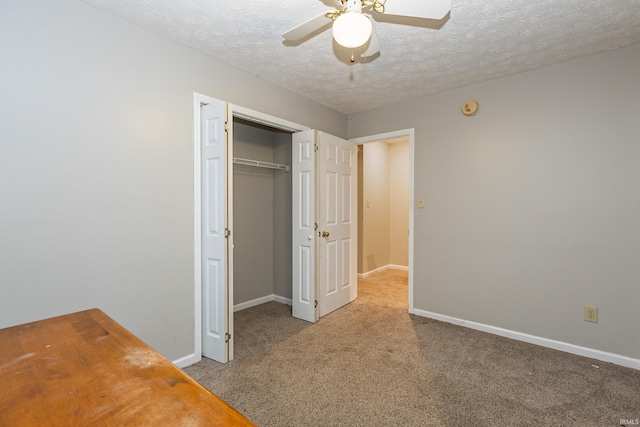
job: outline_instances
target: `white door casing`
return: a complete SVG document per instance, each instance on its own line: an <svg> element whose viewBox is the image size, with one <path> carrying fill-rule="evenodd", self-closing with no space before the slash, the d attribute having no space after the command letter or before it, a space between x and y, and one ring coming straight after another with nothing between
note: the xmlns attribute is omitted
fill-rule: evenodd
<svg viewBox="0 0 640 427"><path fill-rule="evenodd" d="M319 317L324 316L354 300L357 295L357 145L349 141L318 131L317 143L318 147L318 246L317 268L318 285Z"/></svg>
<svg viewBox="0 0 640 427"><path fill-rule="evenodd" d="M292 164L291 168L292 178L292 254L293 258L292 267L292 313L294 317L314 323L318 318L316 306L315 275L315 169L315 162L316 130L303 131L292 135Z"/></svg>
<svg viewBox="0 0 640 427"><path fill-rule="evenodd" d="M202 355L225 364L229 359L229 344L228 340L232 319L230 315L232 311L229 293L227 257L228 247L227 232L227 204L228 200L227 165L228 136L225 129L226 119L226 103L219 101L201 106L201 134L202 214Z"/></svg>

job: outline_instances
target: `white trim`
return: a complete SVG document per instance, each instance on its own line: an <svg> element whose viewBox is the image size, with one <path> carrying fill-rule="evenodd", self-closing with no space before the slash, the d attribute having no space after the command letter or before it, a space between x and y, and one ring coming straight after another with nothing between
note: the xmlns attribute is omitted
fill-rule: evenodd
<svg viewBox="0 0 640 427"><path fill-rule="evenodd" d="M413 278L414 274L414 195L415 154L415 131L413 127L408 129L400 130L362 137L354 138L349 140L358 144L396 138L405 136L409 138L410 176L409 203L409 248L408 287L408 312L412 313L414 309L414 282Z"/></svg>
<svg viewBox="0 0 640 427"><path fill-rule="evenodd" d="M422 310L413 308L412 314L480 331L549 348L618 365L635 369L640 370L640 359L636 359L621 355L611 353L554 340L505 329L493 326L465 320Z"/></svg>
<svg viewBox="0 0 640 427"><path fill-rule="evenodd" d="M227 312L232 309L234 298L234 282L234 237L235 239L233 215L234 185L233 163L234 145L233 109L231 105L226 102L225 111L225 123L231 123L231 125L226 125L226 155L225 192L224 205L226 227L232 231L227 237L226 248L226 264L225 273L227 277L227 300L225 306ZM234 318L233 313L229 313L227 320L228 325L227 330L230 335L228 342L228 361L233 361L235 354L235 347Z"/></svg>
<svg viewBox="0 0 640 427"><path fill-rule="evenodd" d="M396 265L392 264L388 264L388 265L383 266L367 272L365 273L358 273L358 277L359 279L363 279L368 277L376 273L384 271L390 269L405 271L409 271L409 267L405 266Z"/></svg>
<svg viewBox="0 0 640 427"><path fill-rule="evenodd" d="M292 306L292 299L276 295L273 295L273 301L290 306Z"/></svg>
<svg viewBox="0 0 640 427"><path fill-rule="evenodd" d="M201 356L196 356L194 353L187 355L173 361L171 362L175 365L180 368L183 368L189 366L198 362L201 360Z"/></svg>
<svg viewBox="0 0 640 427"><path fill-rule="evenodd" d="M266 114L239 106L230 103L233 117L241 118L248 121L291 132L299 132L312 129L311 128Z"/></svg>
<svg viewBox="0 0 640 427"><path fill-rule="evenodd" d="M292 303L291 299L290 299L273 294L265 296L234 305L234 312L236 312L267 303L274 301L282 304L291 305Z"/></svg>
<svg viewBox="0 0 640 427"><path fill-rule="evenodd" d="M358 278L359 278L363 279L368 277L379 272L385 271L386 270L390 268L388 267L390 266L386 265L364 273L358 273Z"/></svg>
<svg viewBox="0 0 640 427"><path fill-rule="evenodd" d="M234 305L234 310L233 308L234 313L239 311L253 307L273 301L273 295L270 295L262 297L252 300L248 301Z"/></svg>

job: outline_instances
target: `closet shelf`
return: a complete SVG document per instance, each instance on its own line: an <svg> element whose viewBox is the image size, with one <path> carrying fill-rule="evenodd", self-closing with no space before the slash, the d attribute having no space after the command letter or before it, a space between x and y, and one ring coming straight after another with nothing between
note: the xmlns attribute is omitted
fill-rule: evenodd
<svg viewBox="0 0 640 427"><path fill-rule="evenodd" d="M235 157L233 159L233 163L243 165L278 170L282 170L288 172L290 171L290 167L287 165L280 164L262 161Z"/></svg>

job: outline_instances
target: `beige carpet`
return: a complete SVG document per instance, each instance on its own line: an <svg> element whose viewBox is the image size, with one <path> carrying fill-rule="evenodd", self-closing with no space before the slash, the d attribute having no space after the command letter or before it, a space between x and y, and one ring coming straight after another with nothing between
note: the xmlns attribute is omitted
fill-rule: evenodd
<svg viewBox="0 0 640 427"><path fill-rule="evenodd" d="M325 317L313 325L291 317L289 306L276 303L266 304L235 313L235 360L225 365L206 359L184 370L260 426L619 426L622 419L640 419L640 371L634 370L407 314L407 276L405 272L389 270L359 281L359 295L356 301Z"/></svg>

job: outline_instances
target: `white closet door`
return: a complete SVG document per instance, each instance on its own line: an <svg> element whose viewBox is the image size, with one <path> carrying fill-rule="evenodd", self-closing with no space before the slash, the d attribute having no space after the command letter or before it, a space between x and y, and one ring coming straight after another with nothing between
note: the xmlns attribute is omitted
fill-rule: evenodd
<svg viewBox="0 0 640 427"><path fill-rule="evenodd" d="M312 322L354 300L357 296L357 153L355 144L335 136L311 130L294 134L292 152L293 250L293 284L292 301L294 317Z"/></svg>
<svg viewBox="0 0 640 427"><path fill-rule="evenodd" d="M229 338L231 305L227 277L227 243L226 228L227 184L226 180L227 170L226 164L227 136L225 129L225 102L218 101L201 107L202 184L202 206L203 210L202 221L202 355L225 364L229 359Z"/></svg>
<svg viewBox="0 0 640 427"><path fill-rule="evenodd" d="M292 228L292 239L293 243L292 256L293 271L292 308L293 316L314 323L318 318L316 307L315 274L315 148L316 130L310 130L292 134Z"/></svg>
<svg viewBox="0 0 640 427"><path fill-rule="evenodd" d="M356 144L320 131L317 139L318 149L318 240L318 280L319 316L324 316L354 300L357 295L357 150Z"/></svg>

